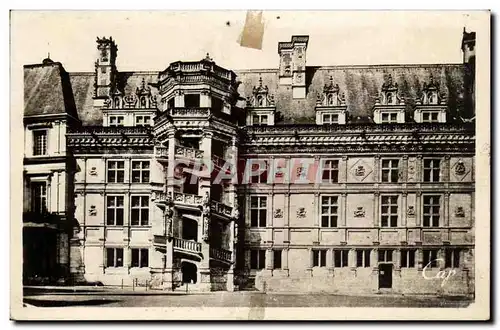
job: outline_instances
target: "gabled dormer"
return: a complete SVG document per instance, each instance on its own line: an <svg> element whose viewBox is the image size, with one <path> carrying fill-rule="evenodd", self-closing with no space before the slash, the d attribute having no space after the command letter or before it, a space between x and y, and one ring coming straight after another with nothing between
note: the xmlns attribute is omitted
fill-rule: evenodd
<svg viewBox="0 0 500 330"><path fill-rule="evenodd" d="M269 90L267 85L263 86L262 77L259 77L259 86L254 86L251 96L247 98L246 111L247 115L246 120L247 125L267 125L271 126L275 124L274 123L276 108L274 99L273 95L269 94Z"/></svg>
<svg viewBox="0 0 500 330"><path fill-rule="evenodd" d="M430 74L429 83L424 83L422 93L416 101L416 105L414 113L414 118L417 123L446 123L447 102L447 98L440 94L438 84L434 80L432 75Z"/></svg>
<svg viewBox="0 0 500 330"><path fill-rule="evenodd" d="M399 95L397 83L393 82L392 76L389 74L386 80L382 85L380 94L377 98L373 110L373 116L374 122L378 124L387 123L405 123L405 104L404 99Z"/></svg>
<svg viewBox="0 0 500 330"><path fill-rule="evenodd" d="M346 124L347 110L344 93L341 94L338 84L334 84L332 76L329 83L324 86L322 93L318 93L315 110L316 110L316 124L322 125L323 124Z"/></svg>
<svg viewBox="0 0 500 330"><path fill-rule="evenodd" d="M110 96L105 101L103 109L103 126L148 126L152 125L152 119L154 116L157 109L157 100L156 95L153 94L150 86L146 85L145 79L143 77L140 84L136 89L135 92L126 93L116 87L110 92Z"/></svg>

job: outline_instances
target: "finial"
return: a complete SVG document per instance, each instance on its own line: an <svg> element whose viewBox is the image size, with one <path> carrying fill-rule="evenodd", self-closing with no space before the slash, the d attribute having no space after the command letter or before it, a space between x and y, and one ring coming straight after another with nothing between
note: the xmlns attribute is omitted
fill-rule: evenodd
<svg viewBox="0 0 500 330"><path fill-rule="evenodd" d="M260 75L259 80L259 87L262 87L262 78Z"/></svg>
<svg viewBox="0 0 500 330"><path fill-rule="evenodd" d="M141 86L142 90L145 90L145 80L143 76L141 83Z"/></svg>

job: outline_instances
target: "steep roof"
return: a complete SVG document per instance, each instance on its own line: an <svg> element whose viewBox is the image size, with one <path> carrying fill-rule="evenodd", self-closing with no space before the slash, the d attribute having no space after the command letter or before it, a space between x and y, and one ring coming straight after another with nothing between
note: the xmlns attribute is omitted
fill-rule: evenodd
<svg viewBox="0 0 500 330"><path fill-rule="evenodd" d="M251 96L253 87L258 86L260 77L262 77L263 85L268 85L269 93L274 95L277 111L281 113L284 123L315 123L315 106L318 93L322 92L324 85L329 83L330 77L334 78L333 83L339 85L340 93L345 93L346 103L352 121L369 121L376 98L380 92L382 85L390 74L399 87L398 91L405 99L408 118L412 117L416 98L420 95L424 83L429 83L431 74L438 85L440 92L447 95L449 112L463 111L463 64L437 64L433 65L384 65L362 66L306 67L306 99L292 99L292 86L279 84L278 70L255 70L235 71L242 82L239 91L243 97Z"/></svg>
<svg viewBox="0 0 500 330"><path fill-rule="evenodd" d="M71 83L68 74L60 63L46 59L43 64L31 65L24 66L24 115L27 116L56 114L68 114L77 117Z"/></svg>

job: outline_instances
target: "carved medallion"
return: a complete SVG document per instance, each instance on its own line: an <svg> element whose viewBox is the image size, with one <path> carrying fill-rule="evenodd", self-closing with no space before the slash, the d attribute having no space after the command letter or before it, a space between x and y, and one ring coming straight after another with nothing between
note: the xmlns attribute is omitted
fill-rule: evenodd
<svg viewBox="0 0 500 330"><path fill-rule="evenodd" d="M357 207L357 210L354 211L354 217L358 218L363 217L365 217L365 211L363 207Z"/></svg>
<svg viewBox="0 0 500 330"><path fill-rule="evenodd" d="M372 168L364 161L360 159L360 160L356 161L350 170L355 179L359 181L363 181L371 172L372 174Z"/></svg>
<svg viewBox="0 0 500 330"><path fill-rule="evenodd" d="M408 206L407 215L409 217L414 217L415 215L415 210L414 206Z"/></svg>
<svg viewBox="0 0 500 330"><path fill-rule="evenodd" d="M297 217L300 218L305 218L306 214L306 212L305 208L299 208L297 211Z"/></svg>
<svg viewBox="0 0 500 330"><path fill-rule="evenodd" d="M459 206L455 208L455 217L465 217L465 212L463 207Z"/></svg>
<svg viewBox="0 0 500 330"><path fill-rule="evenodd" d="M465 174L466 172L466 168L464 162L461 160L460 160L456 163L455 168L455 174L459 176L461 176Z"/></svg>
<svg viewBox="0 0 500 330"><path fill-rule="evenodd" d="M93 176L97 176L98 172L97 174L97 168L95 167L91 167L89 171L89 175Z"/></svg>
<svg viewBox="0 0 500 330"><path fill-rule="evenodd" d="M274 218L283 218L283 210L278 208L279 209L275 209Z"/></svg>
<svg viewBox="0 0 500 330"><path fill-rule="evenodd" d="M97 216L97 210L95 205L91 205L89 209L89 216Z"/></svg>

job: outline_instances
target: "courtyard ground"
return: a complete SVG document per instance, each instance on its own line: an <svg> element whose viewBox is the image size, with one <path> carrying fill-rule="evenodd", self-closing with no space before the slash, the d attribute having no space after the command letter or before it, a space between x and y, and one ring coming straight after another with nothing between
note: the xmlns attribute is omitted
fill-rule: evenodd
<svg viewBox="0 0 500 330"><path fill-rule="evenodd" d="M442 307L449 308L466 307L473 301L469 298L458 296L446 296L442 297L417 295L407 296L392 294L377 294L362 296L313 293L266 293L254 291L196 293L155 291L147 291L143 288L129 289L98 287L24 287L24 301L27 307L45 307L84 306L95 307L99 306L106 307Z"/></svg>

